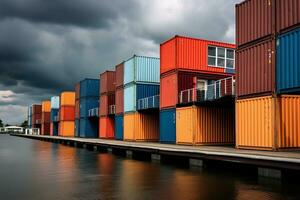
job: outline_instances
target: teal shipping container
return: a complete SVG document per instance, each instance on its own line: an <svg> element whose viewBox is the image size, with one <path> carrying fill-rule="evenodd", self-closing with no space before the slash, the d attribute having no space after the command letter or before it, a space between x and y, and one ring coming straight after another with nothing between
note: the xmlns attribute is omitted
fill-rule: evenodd
<svg viewBox="0 0 300 200"><path fill-rule="evenodd" d="M124 129L123 120L124 119L123 115L116 115L115 118L115 139L118 140L123 140L123 127Z"/></svg>
<svg viewBox="0 0 300 200"><path fill-rule="evenodd" d="M79 137L86 138L97 138L98 136L98 126L99 128L98 121L100 121L96 118L81 118L79 124Z"/></svg>
<svg viewBox="0 0 300 200"><path fill-rule="evenodd" d="M59 109L60 101L60 97L58 96L54 96L52 97L51 98L51 109Z"/></svg>
<svg viewBox="0 0 300 200"><path fill-rule="evenodd" d="M163 143L176 143L176 109L167 109L165 110L161 110L160 113L160 142Z"/></svg>
<svg viewBox="0 0 300 200"><path fill-rule="evenodd" d="M134 82L135 83L147 83L151 84L159 83L160 81L160 62L159 58L140 56L138 56L134 55L133 57L128 60L124 63L124 85Z"/></svg>

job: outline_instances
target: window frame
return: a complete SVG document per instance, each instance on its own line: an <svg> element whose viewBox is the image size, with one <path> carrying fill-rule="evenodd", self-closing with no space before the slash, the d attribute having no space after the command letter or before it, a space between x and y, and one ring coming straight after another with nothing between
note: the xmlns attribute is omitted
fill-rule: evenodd
<svg viewBox="0 0 300 200"><path fill-rule="evenodd" d="M228 69L235 69L235 50L231 48L221 47L216 46L208 45L207 52L207 65L210 67L214 67ZM208 54L208 49L210 48L215 48L215 56L212 56ZM219 49L223 49L225 50L225 54L224 56L226 57L222 57L218 56L218 53ZM227 52L228 50L232 50L233 52L233 58L228 58L227 56ZM218 63L218 59L224 59L224 66L219 66ZM233 67L231 68L232 67L227 67L227 60L233 61ZM209 64L209 58L214 58L215 62L215 65L213 65Z"/></svg>

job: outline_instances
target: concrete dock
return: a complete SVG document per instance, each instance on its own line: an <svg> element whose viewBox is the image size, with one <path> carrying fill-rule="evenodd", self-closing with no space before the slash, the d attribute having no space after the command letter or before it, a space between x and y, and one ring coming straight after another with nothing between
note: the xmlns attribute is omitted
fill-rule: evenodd
<svg viewBox="0 0 300 200"><path fill-rule="evenodd" d="M142 152L151 154L151 159L158 161L165 156L171 156L188 158L191 165L196 165L201 166L207 160L219 161L242 164L256 166L258 169L258 175L276 178L281 178L281 172L287 170L300 171L300 151L285 151L275 152L269 151L247 150L234 149L234 147L226 146L184 146L180 145L145 142L133 142L112 140L100 139L92 139L82 138L66 137L52 136L30 135L12 134L10 135L46 141L61 143L73 146L80 146L96 150L101 148L107 149L108 152L119 151L124 151L126 155L131 156L138 152Z"/></svg>

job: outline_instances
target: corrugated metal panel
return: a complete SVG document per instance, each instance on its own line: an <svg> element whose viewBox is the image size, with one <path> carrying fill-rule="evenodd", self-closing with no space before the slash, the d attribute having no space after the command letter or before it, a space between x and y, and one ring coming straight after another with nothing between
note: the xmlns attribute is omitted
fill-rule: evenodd
<svg viewBox="0 0 300 200"><path fill-rule="evenodd" d="M236 43L238 47L244 45L253 41L270 35L274 33L273 5L276 3L272 0L248 0L236 5Z"/></svg>
<svg viewBox="0 0 300 200"><path fill-rule="evenodd" d="M100 117L99 120L99 137L105 139L113 139L114 137L114 119L109 117Z"/></svg>
<svg viewBox="0 0 300 200"><path fill-rule="evenodd" d="M60 106L74 106L75 104L75 92L62 92L60 96Z"/></svg>
<svg viewBox="0 0 300 200"><path fill-rule="evenodd" d="M139 83L137 82L148 83L159 83L159 79L160 75L159 71L160 67L158 58L147 57L141 56L134 56L128 60L124 63L124 85L127 84L134 82Z"/></svg>
<svg viewBox="0 0 300 200"><path fill-rule="evenodd" d="M42 112L41 124L42 123L50 123L50 112Z"/></svg>
<svg viewBox="0 0 300 200"><path fill-rule="evenodd" d="M99 79L85 79L80 82L80 98L87 97L94 97L99 96Z"/></svg>
<svg viewBox="0 0 300 200"><path fill-rule="evenodd" d="M136 84L132 83L133 84L126 85L124 89L124 112L129 112L136 111Z"/></svg>
<svg viewBox="0 0 300 200"><path fill-rule="evenodd" d="M42 101L42 112L50 112L51 110L51 101Z"/></svg>
<svg viewBox="0 0 300 200"><path fill-rule="evenodd" d="M143 114L136 112L132 113L128 113L124 114L124 140L133 141L158 141L159 139L159 121L158 117L156 113L146 113L148 114L143 113Z"/></svg>
<svg viewBox="0 0 300 200"><path fill-rule="evenodd" d="M115 95L114 93L111 93L107 94L102 94L100 97L100 112L99 110L100 116L107 116L109 113L109 108L111 105L115 105Z"/></svg>
<svg viewBox="0 0 300 200"><path fill-rule="evenodd" d="M100 74L100 94L108 93L110 92L114 92L115 90L116 75L115 71L105 71L104 73Z"/></svg>
<svg viewBox="0 0 300 200"><path fill-rule="evenodd" d="M32 108L33 106L32 111L33 109L33 114L41 114L42 110L42 106L40 105L33 105Z"/></svg>
<svg viewBox="0 0 300 200"><path fill-rule="evenodd" d="M300 24L300 1L298 0L276 0L276 26L277 32L280 32L286 29L290 29L289 28Z"/></svg>
<svg viewBox="0 0 300 200"><path fill-rule="evenodd" d="M44 123L42 124L41 125L41 135L50 135L50 123Z"/></svg>
<svg viewBox="0 0 300 200"><path fill-rule="evenodd" d="M178 96L177 98L178 90L178 84L177 73L174 73L170 74L161 78L160 93L160 109L164 108L173 107L177 104L177 102Z"/></svg>
<svg viewBox="0 0 300 200"><path fill-rule="evenodd" d="M119 65L117 65L115 69L116 73L116 88L118 87L122 87L124 84L124 62L120 63Z"/></svg>
<svg viewBox="0 0 300 200"><path fill-rule="evenodd" d="M169 40L160 45L160 73L162 74L173 69L176 65L176 40L177 39L173 38Z"/></svg>
<svg viewBox="0 0 300 200"><path fill-rule="evenodd" d="M271 39L262 42L245 48L237 51L236 56L237 76L236 80L237 94L238 97L246 96L250 96L258 94L262 95L265 94L271 94L275 89L275 81L274 83L275 75L275 40Z"/></svg>
<svg viewBox="0 0 300 200"><path fill-rule="evenodd" d="M75 84L75 98L78 99L80 98L80 83L81 82Z"/></svg>
<svg viewBox="0 0 300 200"><path fill-rule="evenodd" d="M123 140L123 119L124 119L123 115L116 115L115 118L115 139L119 140Z"/></svg>
<svg viewBox="0 0 300 200"><path fill-rule="evenodd" d="M160 113L160 142L167 143L176 143L176 109L169 109L167 110L161 110Z"/></svg>
<svg viewBox="0 0 300 200"><path fill-rule="evenodd" d="M59 96L54 96L52 97L51 98L51 109L58 109L60 104L59 100Z"/></svg>
<svg viewBox="0 0 300 200"><path fill-rule="evenodd" d="M74 121L75 119L75 106L61 106L59 110L59 116L60 114L59 119L61 121Z"/></svg>
<svg viewBox="0 0 300 200"><path fill-rule="evenodd" d="M138 99L140 99L153 96L159 95L159 91L160 85L141 84L137 84L136 87L136 95L137 99L136 100L136 105L138 101Z"/></svg>
<svg viewBox="0 0 300 200"><path fill-rule="evenodd" d="M75 134L74 133L75 128L74 130L75 122L73 121L60 121L59 126L59 136L68 137L74 137Z"/></svg>
<svg viewBox="0 0 300 200"><path fill-rule="evenodd" d="M117 88L116 91L115 98L116 110L116 114L120 114L124 112L124 89L122 86L121 88Z"/></svg>
<svg viewBox="0 0 300 200"><path fill-rule="evenodd" d="M98 126L99 121L98 119L94 119L82 118L84 119L80 119L80 123L79 127L80 131L79 136L83 138L98 138L98 130L99 124Z"/></svg>
<svg viewBox="0 0 300 200"><path fill-rule="evenodd" d="M300 92L300 28L292 31L285 34L279 36L277 42L277 64L276 68L277 78L277 92L280 93L296 92Z"/></svg>
<svg viewBox="0 0 300 200"><path fill-rule="evenodd" d="M75 119L75 128L74 126L75 132L75 137L80 137L80 119Z"/></svg>
<svg viewBox="0 0 300 200"><path fill-rule="evenodd" d="M51 122L53 122L55 117L58 116L59 110L60 109L51 109L50 118Z"/></svg>
<svg viewBox="0 0 300 200"><path fill-rule="evenodd" d="M90 109L97 108L99 105L99 98L98 96L96 97L92 97L80 98L80 118L84 118L88 117L89 111Z"/></svg>

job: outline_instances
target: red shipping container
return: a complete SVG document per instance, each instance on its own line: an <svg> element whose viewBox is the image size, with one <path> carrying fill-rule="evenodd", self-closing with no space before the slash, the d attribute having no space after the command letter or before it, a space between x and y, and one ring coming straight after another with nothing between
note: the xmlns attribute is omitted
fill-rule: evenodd
<svg viewBox="0 0 300 200"><path fill-rule="evenodd" d="M100 107L99 105L100 111L99 110L100 116L105 116L109 115L109 112L110 106L115 105L115 95L114 93L111 93L107 94L102 94L100 97L100 103L99 101Z"/></svg>
<svg viewBox="0 0 300 200"><path fill-rule="evenodd" d="M238 47L254 41L271 35L275 33L274 18L274 14L273 9L275 5L274 0L248 0L236 5L236 43Z"/></svg>
<svg viewBox="0 0 300 200"><path fill-rule="evenodd" d="M75 106L61 106L59 112L60 115L59 120L62 121L74 121L75 119Z"/></svg>
<svg viewBox="0 0 300 200"><path fill-rule="evenodd" d="M32 117L32 123L33 125L37 124L41 124L41 122L42 114L40 113L36 114L33 114Z"/></svg>
<svg viewBox="0 0 300 200"><path fill-rule="evenodd" d="M100 74L100 94L108 93L110 92L114 92L115 90L115 80L116 76L115 71L105 71L104 73Z"/></svg>
<svg viewBox="0 0 300 200"><path fill-rule="evenodd" d="M116 73L116 88L121 87L123 86L124 82L124 62L120 63L119 65L117 65L115 69Z"/></svg>
<svg viewBox="0 0 300 200"><path fill-rule="evenodd" d="M76 100L80 98L80 83L81 82L75 84L75 98Z"/></svg>
<svg viewBox="0 0 300 200"><path fill-rule="evenodd" d="M179 101L179 96L181 91L194 88L196 87L196 84L195 79L212 80L216 80L223 79L229 77L229 76L225 74L221 75L191 72L183 71L175 71L161 76L160 89L160 107L161 109L172 108L176 106L176 105Z"/></svg>
<svg viewBox="0 0 300 200"><path fill-rule="evenodd" d="M290 30L288 29L294 28L300 26L300 1L298 0L276 0L276 28L277 32L281 32L285 30Z"/></svg>
<svg viewBox="0 0 300 200"><path fill-rule="evenodd" d="M41 126L41 135L50 135L50 123L42 123Z"/></svg>
<svg viewBox="0 0 300 200"><path fill-rule="evenodd" d="M40 105L33 105L33 113L31 114L41 114L42 110L42 106Z"/></svg>
<svg viewBox="0 0 300 200"><path fill-rule="evenodd" d="M53 136L53 123L51 123L50 126L50 135Z"/></svg>
<svg viewBox="0 0 300 200"><path fill-rule="evenodd" d="M122 114L124 111L124 88L122 87L116 89L115 97L116 113L117 114Z"/></svg>
<svg viewBox="0 0 300 200"><path fill-rule="evenodd" d="M179 36L176 36L171 39L165 42L160 45L160 73L162 74L176 69L194 71L199 71L204 73L225 74L225 68L221 67L211 66L208 65L208 46L216 47L220 47L232 49L235 49L235 45L226 43L205 40L201 39L191 38Z"/></svg>
<svg viewBox="0 0 300 200"><path fill-rule="evenodd" d="M50 112L42 112L41 124L42 123L50 123Z"/></svg>
<svg viewBox="0 0 300 200"><path fill-rule="evenodd" d="M80 118L80 100L79 99L75 101L75 118L78 119Z"/></svg>
<svg viewBox="0 0 300 200"><path fill-rule="evenodd" d="M275 39L270 39L254 45L238 50L236 54L236 64L237 68L236 73L236 80L237 96L245 98L272 94L275 90Z"/></svg>
<svg viewBox="0 0 300 200"><path fill-rule="evenodd" d="M114 119L110 117L100 117L99 120L99 137L105 139L114 139Z"/></svg>

